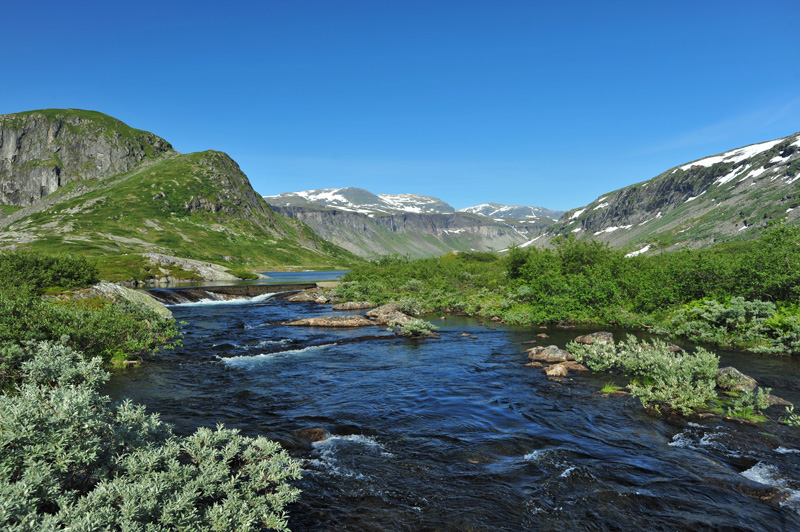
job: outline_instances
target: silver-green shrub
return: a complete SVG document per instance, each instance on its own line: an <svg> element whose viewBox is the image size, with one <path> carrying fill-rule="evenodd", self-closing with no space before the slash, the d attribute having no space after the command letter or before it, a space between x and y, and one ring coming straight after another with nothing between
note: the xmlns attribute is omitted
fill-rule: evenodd
<svg viewBox="0 0 800 532"><path fill-rule="evenodd" d="M584 345L570 342L568 349L579 361L595 371L618 370L631 377L632 381L628 386L632 394L641 400L642 405L655 407L664 406L686 413L706 405L717 396L715 378L719 360L716 355L702 348L698 348L695 352L673 351L667 343L657 339L650 343L638 340L630 334L627 340L614 344L600 344Z"/></svg>
<svg viewBox="0 0 800 532"><path fill-rule="evenodd" d="M55 530L287 530L286 505L297 498L299 491L289 481L299 478L299 464L275 443L262 438L249 438L219 426L214 430L203 428L186 438L175 436L169 426L130 401L113 406L109 398L100 394L100 387L109 379L99 359L85 360L78 352L59 344L42 343L36 346L34 356L21 367L25 378L13 393L0 396L0 529L12 531Z"/></svg>

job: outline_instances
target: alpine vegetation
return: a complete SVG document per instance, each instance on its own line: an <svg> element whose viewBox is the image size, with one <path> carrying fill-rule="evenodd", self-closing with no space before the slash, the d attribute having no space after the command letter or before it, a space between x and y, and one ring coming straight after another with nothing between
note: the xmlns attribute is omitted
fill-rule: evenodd
<svg viewBox="0 0 800 532"><path fill-rule="evenodd" d="M144 407L125 402L115 405L99 391L109 377L97 357L87 361L79 352L58 343L43 342L29 346L35 353L22 367L24 378L14 391L0 396L0 529L12 531L95 530L287 530L286 505L297 499L299 492L289 481L300 477L300 467L279 445L264 438L250 438L218 425L217 429L202 428L189 437L176 437L170 426L160 421L157 414L146 415Z"/></svg>

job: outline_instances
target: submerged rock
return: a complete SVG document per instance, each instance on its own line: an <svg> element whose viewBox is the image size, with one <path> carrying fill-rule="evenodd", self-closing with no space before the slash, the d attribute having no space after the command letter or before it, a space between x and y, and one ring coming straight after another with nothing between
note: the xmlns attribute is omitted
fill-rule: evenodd
<svg viewBox="0 0 800 532"><path fill-rule="evenodd" d="M323 327L346 328L352 328L370 326L375 325L373 322L361 316L355 315L347 316L334 316L307 318L297 320L290 322L284 322L283 325L296 326Z"/></svg>
<svg viewBox="0 0 800 532"><path fill-rule="evenodd" d="M555 345L551 345L546 347L539 346L533 347L527 350L529 360L548 363L557 363L576 360L574 356L568 352L559 348Z"/></svg>
<svg viewBox="0 0 800 532"><path fill-rule="evenodd" d="M600 331L586 335L576 337L573 341L580 344L591 345L596 344L605 345L614 343L613 333L608 332L604 331Z"/></svg>

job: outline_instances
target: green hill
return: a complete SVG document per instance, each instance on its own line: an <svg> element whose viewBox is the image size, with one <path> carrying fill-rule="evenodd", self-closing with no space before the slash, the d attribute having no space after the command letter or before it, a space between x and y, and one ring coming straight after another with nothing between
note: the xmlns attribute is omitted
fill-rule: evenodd
<svg viewBox="0 0 800 532"><path fill-rule="evenodd" d="M4 139L24 139L15 146L16 157L13 161L4 156L11 150L7 141L0 148L4 166L0 167L4 191L15 185L24 190L33 190L35 177L25 170L35 166L68 178L56 183L54 190L29 203L25 195L14 205L9 194L3 199L6 207L0 217L0 248L30 247L43 250L85 254L113 262L121 254L156 253L217 263L230 267L273 268L296 267L344 267L358 259L348 252L320 239L305 224L276 214L253 189L244 173L228 155L214 151L178 155L162 138L127 127L121 122L100 113L66 110L50 110L0 116ZM105 172L86 162L95 160L97 152L105 154L102 158L116 161ZM70 153L69 164L58 158L63 153ZM33 166L31 160L48 162ZM34 143L25 144L25 139L35 139Z"/></svg>

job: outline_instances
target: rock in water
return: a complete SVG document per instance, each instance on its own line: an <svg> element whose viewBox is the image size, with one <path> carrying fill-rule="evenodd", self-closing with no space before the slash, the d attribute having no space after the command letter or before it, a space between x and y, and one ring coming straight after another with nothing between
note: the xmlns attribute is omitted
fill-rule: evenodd
<svg viewBox="0 0 800 532"><path fill-rule="evenodd" d="M297 326L322 327L343 328L352 328L370 326L376 325L375 323L361 316L353 315L347 316L334 316L310 318L301 319L290 322L283 323L284 325Z"/></svg>

